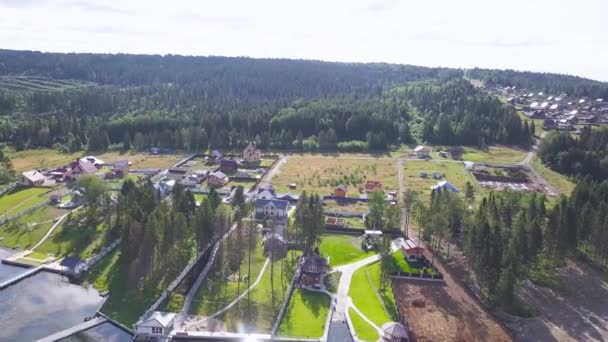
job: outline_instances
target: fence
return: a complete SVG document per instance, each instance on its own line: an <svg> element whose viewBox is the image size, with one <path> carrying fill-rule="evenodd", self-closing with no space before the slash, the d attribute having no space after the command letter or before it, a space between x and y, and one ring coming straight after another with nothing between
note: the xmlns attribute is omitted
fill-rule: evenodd
<svg viewBox="0 0 608 342"><path fill-rule="evenodd" d="M48 199L34 206L30 207L27 208L21 211L14 215L8 217L4 217L0 218L0 225L2 225L6 223L19 218L31 212L44 206L46 206L51 203L50 199Z"/></svg>
<svg viewBox="0 0 608 342"><path fill-rule="evenodd" d="M300 264L301 258L298 262L298 267L293 277L291 282L286 296L283 302L280 310L275 322L271 331L271 337L275 337L281 321L284 315L295 288L296 283L299 278L300 272Z"/></svg>
<svg viewBox="0 0 608 342"><path fill-rule="evenodd" d="M85 272L91 268L93 266L100 260L112 251L119 245L120 241L121 240L116 240L116 241L109 245L101 249L101 251L90 258L86 260L86 265L83 271Z"/></svg>

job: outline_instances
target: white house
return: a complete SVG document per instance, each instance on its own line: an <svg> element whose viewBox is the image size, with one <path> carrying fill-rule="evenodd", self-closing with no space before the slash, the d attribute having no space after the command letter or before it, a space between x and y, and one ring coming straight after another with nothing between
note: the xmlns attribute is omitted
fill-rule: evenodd
<svg viewBox="0 0 608 342"><path fill-rule="evenodd" d="M424 159L430 157L430 149L424 146L420 146L422 145L415 147L414 151L416 154L418 158Z"/></svg>
<svg viewBox="0 0 608 342"><path fill-rule="evenodd" d="M148 337L157 336L166 336L172 330L176 314L174 313L156 311L151 313L147 317L143 318L135 324L136 335L140 336L150 336Z"/></svg>
<svg viewBox="0 0 608 342"><path fill-rule="evenodd" d="M250 142L248 146L243 150L243 159L244 161L249 163L258 162L261 160L261 151L257 148Z"/></svg>
<svg viewBox="0 0 608 342"><path fill-rule="evenodd" d="M287 210L289 205L289 201L274 199L265 199L257 198L255 203L256 211L256 219L286 219L287 215Z"/></svg>
<svg viewBox="0 0 608 342"><path fill-rule="evenodd" d="M440 181L435 185L431 187L431 190L446 190L454 193L458 193L459 191L459 189L449 182L447 181Z"/></svg>
<svg viewBox="0 0 608 342"><path fill-rule="evenodd" d="M32 171L23 172L19 180L19 183L24 186L36 186L43 185L45 181L45 179L44 175L40 172L36 170L32 170Z"/></svg>

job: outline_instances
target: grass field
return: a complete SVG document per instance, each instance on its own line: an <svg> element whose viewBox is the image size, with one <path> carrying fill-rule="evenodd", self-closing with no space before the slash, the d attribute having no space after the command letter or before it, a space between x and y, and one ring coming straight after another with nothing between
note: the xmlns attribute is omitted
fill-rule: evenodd
<svg viewBox="0 0 608 342"><path fill-rule="evenodd" d="M379 327L386 323L395 320L397 315L395 303L390 285L385 290L380 290L380 262L375 263L361 268L354 273L349 291L349 295L352 299L354 305L370 320Z"/></svg>
<svg viewBox="0 0 608 342"><path fill-rule="evenodd" d="M274 163L276 159L262 159L260 163L260 167L269 167Z"/></svg>
<svg viewBox="0 0 608 342"><path fill-rule="evenodd" d="M240 266L241 270L241 279L224 279L230 274L223 263L220 267L216 263L212 272L205 281L199 288L194 297L190 309L190 313L203 316L209 315L216 312L224 307L232 301L248 287L247 277L248 275L248 256L246 252ZM266 259L263 253L263 248L259 242L255 248L254 252L252 253L250 282L254 282L261 270Z"/></svg>
<svg viewBox="0 0 608 342"><path fill-rule="evenodd" d="M322 237L319 249L322 256L329 257L331 267L338 266L354 262L365 258L374 255L374 252L366 252L361 249L361 239L350 235L326 235Z"/></svg>
<svg viewBox="0 0 608 342"><path fill-rule="evenodd" d="M365 225L362 218L354 217L344 217L343 219L346 226L350 228L363 229L361 230L366 229Z"/></svg>
<svg viewBox="0 0 608 342"><path fill-rule="evenodd" d="M403 253L400 250L395 252L392 255L393 261L396 267L396 269L402 272L407 272L415 274L420 274L422 270L422 269L411 266L409 262L406 259ZM425 272L427 274L432 274L435 272L432 270L427 268Z"/></svg>
<svg viewBox="0 0 608 342"><path fill-rule="evenodd" d="M42 202L48 198L48 196L41 195L50 189L42 188L18 188L0 197L0 216L14 214L23 209L33 206Z"/></svg>
<svg viewBox="0 0 608 342"><path fill-rule="evenodd" d="M36 244L46 233L52 225L52 222L47 222L62 215L66 211L50 207L42 207L16 220L10 222L4 225L0 226L0 237L4 238L0 242L0 246L12 248L18 246L22 249L26 249Z"/></svg>
<svg viewBox="0 0 608 342"><path fill-rule="evenodd" d="M116 250L104 258L89 271L85 275L81 282L85 286L91 285L101 292L109 291L110 295L101 308L100 311L127 326L133 325L137 320L156 299L171 280L164 279L158 282L158 286L154 288L147 288L144 290L128 291L126 285L128 282L123 271L121 271L118 263L120 256L120 251Z"/></svg>
<svg viewBox="0 0 608 342"><path fill-rule="evenodd" d="M464 148L465 153L463 154L462 159L467 161L478 162L503 163L514 164L522 161L525 157L527 151L501 146L490 146L487 151L481 150L475 148L469 147Z"/></svg>
<svg viewBox="0 0 608 342"><path fill-rule="evenodd" d="M398 191L398 183L396 165L396 161L389 159L357 159L346 157L304 157L292 156L282 165L278 174L274 177L272 182L278 192L290 192L288 184L296 183L298 192L318 193L320 195L332 194L335 187L340 184L347 186L347 196L358 196L363 190L363 186L367 180L380 180L385 188Z"/></svg>
<svg viewBox="0 0 608 342"><path fill-rule="evenodd" d="M466 170L463 163L457 162L439 161L439 162L417 160L413 161L405 161L404 166L405 170L404 174L405 182L405 188L418 191L422 194L424 198L429 198L431 191L431 187L441 180L447 180L455 186L462 192L464 190L466 182L469 180L478 192L482 191L476 180ZM446 177L439 180L433 179L430 175L434 172L438 172ZM428 173L428 178L423 178L419 176L422 171Z"/></svg>
<svg viewBox="0 0 608 342"><path fill-rule="evenodd" d="M549 167L545 166L542 162L538 157L534 157L531 164L538 173L548 182L560 191L563 195L570 195L575 188L576 184L571 181L568 177L550 169Z"/></svg>
<svg viewBox="0 0 608 342"><path fill-rule="evenodd" d="M82 152L67 154L62 153L54 149L36 149L20 151L15 151L14 149L6 148L5 152L12 161L15 171L20 172L26 171L34 169L39 169L59 166L64 165L82 156Z"/></svg>
<svg viewBox="0 0 608 342"><path fill-rule="evenodd" d="M352 322L353 327L359 339L365 341L372 341L374 342L379 340L379 335L376 329L364 320L359 315L354 309L350 308L349 311L349 316Z"/></svg>
<svg viewBox="0 0 608 342"><path fill-rule="evenodd" d="M94 225L82 224L78 222L78 216L74 215L72 219L61 223L53 232L35 251L53 254L57 256L61 256L74 255L84 259L91 257L96 250L103 247L105 231L105 224L101 223Z"/></svg>
<svg viewBox="0 0 608 342"><path fill-rule="evenodd" d="M166 169L185 157L182 155L155 155L140 153L131 153L107 152L96 156L105 162L114 162L123 159L129 160L132 164L130 168L132 169L155 168Z"/></svg>
<svg viewBox="0 0 608 342"><path fill-rule="evenodd" d="M330 298L326 294L302 289L296 289L292 296L287 309L279 327L278 336L309 338L318 338L323 335L328 312L330 304Z"/></svg>
<svg viewBox="0 0 608 342"><path fill-rule="evenodd" d="M290 251L287 257L279 261L274 261L274 278L271 283L271 268L269 264L260 282L249 294L251 301L249 307L247 297L246 297L217 318L223 321L228 331L264 333L269 333L274 323L286 294L291 279L295 271L295 262L301 253L294 251Z"/></svg>
<svg viewBox="0 0 608 342"><path fill-rule="evenodd" d="M334 211L344 211L360 213L365 213L369 211L369 207L366 202L348 203L342 204L334 200L326 200L322 203L326 209Z"/></svg>

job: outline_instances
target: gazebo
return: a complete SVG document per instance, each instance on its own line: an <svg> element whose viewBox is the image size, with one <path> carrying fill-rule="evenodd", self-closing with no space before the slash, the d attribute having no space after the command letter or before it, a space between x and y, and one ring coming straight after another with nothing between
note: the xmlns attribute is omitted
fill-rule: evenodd
<svg viewBox="0 0 608 342"><path fill-rule="evenodd" d="M390 342L409 342L409 335L404 325L400 323L394 322L387 322L382 327L382 337L381 341Z"/></svg>

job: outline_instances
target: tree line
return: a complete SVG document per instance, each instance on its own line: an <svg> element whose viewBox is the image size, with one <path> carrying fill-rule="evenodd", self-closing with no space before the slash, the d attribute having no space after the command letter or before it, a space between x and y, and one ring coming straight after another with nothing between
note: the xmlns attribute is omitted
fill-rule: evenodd
<svg viewBox="0 0 608 342"><path fill-rule="evenodd" d="M558 172L576 177L582 178L588 176L598 181L604 180L608 178L608 128L604 127L600 128L592 128L587 126L582 128L579 137L574 137L568 132L555 133L551 134L544 139L540 145L538 153L541 160L551 168Z"/></svg>

